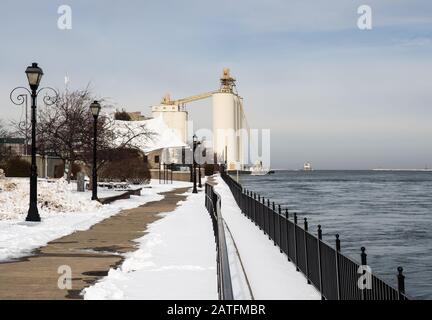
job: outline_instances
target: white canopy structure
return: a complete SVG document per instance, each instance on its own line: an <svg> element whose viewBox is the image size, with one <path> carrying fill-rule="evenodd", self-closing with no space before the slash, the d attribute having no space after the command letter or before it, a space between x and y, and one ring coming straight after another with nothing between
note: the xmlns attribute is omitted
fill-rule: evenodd
<svg viewBox="0 0 432 320"><path fill-rule="evenodd" d="M145 130L154 133L150 138L146 135L139 136L131 141L130 145L140 150L144 153L147 154L153 151L164 149L188 147L182 140L174 130L168 127L161 116L159 117L141 121L125 121L115 120L115 129L120 137L113 142L115 146L119 146L123 144L126 139L139 133L139 130L143 130L143 126L145 126Z"/></svg>

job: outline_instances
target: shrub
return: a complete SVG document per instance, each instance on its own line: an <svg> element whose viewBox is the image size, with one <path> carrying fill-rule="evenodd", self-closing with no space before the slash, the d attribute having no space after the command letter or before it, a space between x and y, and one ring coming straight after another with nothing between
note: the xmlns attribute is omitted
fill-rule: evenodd
<svg viewBox="0 0 432 320"><path fill-rule="evenodd" d="M124 110L120 111L116 111L114 115L115 120L130 121L131 121L131 118L129 114Z"/></svg>
<svg viewBox="0 0 432 320"><path fill-rule="evenodd" d="M31 167L30 163L24 160L19 157L13 157L7 161L5 168L5 173L7 177L29 177L30 175L30 171Z"/></svg>
<svg viewBox="0 0 432 320"><path fill-rule="evenodd" d="M129 149L116 149L112 150L111 159L99 171L99 177L104 180L113 181L126 181L133 184L143 184L148 183L151 177L148 165L145 161L144 157L137 150Z"/></svg>
<svg viewBox="0 0 432 320"><path fill-rule="evenodd" d="M205 171L205 176L212 176L214 174L215 170L215 165L213 164L206 164L204 165Z"/></svg>
<svg viewBox="0 0 432 320"><path fill-rule="evenodd" d="M73 163L72 168L72 180L76 180L77 178L78 171L79 172L84 171L82 166L76 163Z"/></svg>

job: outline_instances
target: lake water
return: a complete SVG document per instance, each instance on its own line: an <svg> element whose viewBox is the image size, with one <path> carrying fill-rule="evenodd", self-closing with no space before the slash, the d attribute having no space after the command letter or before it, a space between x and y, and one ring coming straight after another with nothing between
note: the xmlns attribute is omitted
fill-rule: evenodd
<svg viewBox="0 0 432 320"><path fill-rule="evenodd" d="M291 213L298 212L300 222L303 217L308 217L309 229L315 233L318 224L322 225L324 240L334 245L335 234L340 233L342 251L360 262L360 248L365 245L368 256L368 264L374 273L396 287L397 266L403 266L406 279L406 293L415 299L432 299L432 172L386 171L276 171L275 175L259 176L241 175L239 182L245 187L290 209Z"/></svg>

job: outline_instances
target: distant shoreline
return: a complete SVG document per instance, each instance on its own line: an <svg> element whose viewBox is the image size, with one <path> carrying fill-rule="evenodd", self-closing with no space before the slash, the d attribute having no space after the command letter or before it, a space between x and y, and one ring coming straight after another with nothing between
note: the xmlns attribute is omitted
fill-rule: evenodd
<svg viewBox="0 0 432 320"><path fill-rule="evenodd" d="M382 171L386 171L393 172L391 171L398 172L432 172L432 169L394 169L388 168L390 169L316 169L309 171L305 171L302 169L271 169L274 171L285 171L304 172L325 171L378 171L376 172Z"/></svg>
<svg viewBox="0 0 432 320"><path fill-rule="evenodd" d="M431 172L432 170L432 169L372 169L372 171L416 171L427 172Z"/></svg>

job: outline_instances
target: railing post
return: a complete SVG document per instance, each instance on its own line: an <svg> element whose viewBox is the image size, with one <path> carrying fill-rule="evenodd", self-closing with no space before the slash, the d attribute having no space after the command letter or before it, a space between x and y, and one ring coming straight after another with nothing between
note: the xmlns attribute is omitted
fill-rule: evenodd
<svg viewBox="0 0 432 320"><path fill-rule="evenodd" d="M249 190L246 189L246 206L245 213L246 217L248 217L249 205Z"/></svg>
<svg viewBox="0 0 432 320"><path fill-rule="evenodd" d="M252 191L248 191L248 216L249 220L251 220L252 206L252 200L251 202L252 196Z"/></svg>
<svg viewBox="0 0 432 320"><path fill-rule="evenodd" d="M248 200L248 216L249 220L253 220L251 219L252 213L252 191L249 191Z"/></svg>
<svg viewBox="0 0 432 320"><path fill-rule="evenodd" d="M244 208L243 203L244 205L244 199L243 194L244 190L242 187L239 191L239 192L240 208L242 212L244 212Z"/></svg>
<svg viewBox="0 0 432 320"><path fill-rule="evenodd" d="M261 218L261 207L262 209L261 202L261 197L262 196L258 195L258 226L260 230L262 230L261 223L262 223Z"/></svg>
<svg viewBox="0 0 432 320"><path fill-rule="evenodd" d="M288 261L291 261L290 257L289 246L289 212L287 207L285 210L286 228L286 237L287 253Z"/></svg>
<svg viewBox="0 0 432 320"><path fill-rule="evenodd" d="M294 239L295 247L294 245L295 253L295 257L296 271L300 271L298 265L297 245L297 213L294 213Z"/></svg>
<svg viewBox="0 0 432 320"><path fill-rule="evenodd" d="M254 202L253 218L255 225L257 225L257 197L256 192L254 192L254 195L253 200L254 198L253 204Z"/></svg>
<svg viewBox="0 0 432 320"><path fill-rule="evenodd" d="M253 200L252 195L253 197L253 193L251 190L249 193L249 220L253 221L252 220Z"/></svg>
<svg viewBox="0 0 432 320"><path fill-rule="evenodd" d="M279 234L279 238L278 236L279 243L280 253L283 253L282 246L282 233L281 220L281 216L282 212L281 209L281 205L278 205L278 218Z"/></svg>
<svg viewBox="0 0 432 320"><path fill-rule="evenodd" d="M307 283L310 284L311 284L309 272L308 255L307 237L306 233L308 232L308 222L306 216L304 219L304 237L305 251L305 255L306 273Z"/></svg>
<svg viewBox="0 0 432 320"><path fill-rule="evenodd" d="M405 277L403 274L403 268L399 266L397 270L398 270L398 277L397 275L398 281L398 286L399 300L404 300L405 288Z"/></svg>
<svg viewBox="0 0 432 320"><path fill-rule="evenodd" d="M270 240L271 240L270 233L270 201L268 198L267 201L266 213L267 219L267 233Z"/></svg>
<svg viewBox="0 0 432 320"><path fill-rule="evenodd" d="M340 243L339 234L336 234L336 256L335 254L336 260L336 272L337 290L337 296L338 300L340 300L342 299L341 292L340 275L339 256L341 248Z"/></svg>
<svg viewBox="0 0 432 320"><path fill-rule="evenodd" d="M272 236L274 244L275 247L276 245L276 228L275 224L276 216L275 203L273 200L272 205L272 231L273 235Z"/></svg>
<svg viewBox="0 0 432 320"><path fill-rule="evenodd" d="M245 189L243 189L242 196L242 212L245 216L246 214L247 201L246 192L247 190Z"/></svg>
<svg viewBox="0 0 432 320"><path fill-rule="evenodd" d="M366 266L367 264L367 254L365 252L365 247L361 247L361 264L362 266ZM363 287L361 291L361 298L362 300L366 300L366 294L365 289L367 289ZM367 270L363 270L363 275L365 275L366 271ZM363 281L363 285L365 284L366 280L365 278Z"/></svg>
<svg viewBox="0 0 432 320"><path fill-rule="evenodd" d="M266 198L262 197L262 214L263 224L263 228L264 234L266 234L265 221L266 223L265 216L265 209L266 211L265 204L265 199Z"/></svg>
<svg viewBox="0 0 432 320"><path fill-rule="evenodd" d="M324 300L323 288L322 269L321 250L322 232L321 225L318 225L318 238L317 242L318 254L318 259L319 277L319 286L321 295L321 299Z"/></svg>

